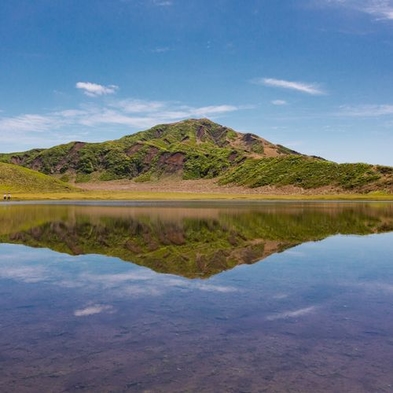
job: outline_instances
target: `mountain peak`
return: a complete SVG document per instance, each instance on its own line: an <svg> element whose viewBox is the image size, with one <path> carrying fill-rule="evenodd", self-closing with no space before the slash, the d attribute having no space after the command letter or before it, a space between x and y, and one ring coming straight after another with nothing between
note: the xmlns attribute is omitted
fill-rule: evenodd
<svg viewBox="0 0 393 393"><path fill-rule="evenodd" d="M275 145L254 134L244 134L214 122L207 118L185 120L168 124L159 124L145 131L141 131L117 140L99 143L74 142L45 149L37 149L21 153L5 154L0 156L0 160L28 167L44 173L61 176L65 179L80 181L85 181L97 179L108 180L124 178L142 180L156 179L168 175L175 175L185 179L211 178L219 176L229 169L235 167L249 158L277 157L285 155L299 154L281 146Z"/></svg>

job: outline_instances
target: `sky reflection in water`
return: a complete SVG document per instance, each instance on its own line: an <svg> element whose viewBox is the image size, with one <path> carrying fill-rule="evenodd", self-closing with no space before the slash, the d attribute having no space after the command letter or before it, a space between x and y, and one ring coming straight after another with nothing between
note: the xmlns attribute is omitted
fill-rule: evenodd
<svg viewBox="0 0 393 393"><path fill-rule="evenodd" d="M45 249L12 244L0 244L0 308L2 317L0 325L0 390L12 392L53 391L133 391L174 392L227 391L378 392L393 391L393 310L391 301L393 293L393 232L369 236L337 235L318 242L307 242L272 255L257 264L241 265L203 279L190 279L178 275L157 273L148 268L124 262L117 258L94 254L74 256Z"/></svg>

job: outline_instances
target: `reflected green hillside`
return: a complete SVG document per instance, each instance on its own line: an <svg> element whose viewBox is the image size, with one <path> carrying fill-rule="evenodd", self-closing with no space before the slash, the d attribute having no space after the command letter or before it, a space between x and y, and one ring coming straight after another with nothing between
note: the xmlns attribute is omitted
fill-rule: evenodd
<svg viewBox="0 0 393 393"><path fill-rule="evenodd" d="M43 247L68 254L100 254L120 258L152 269L157 272L175 274L191 278L208 277L241 264L250 264L304 242L317 241L336 234L351 234L362 235L393 231L393 204L320 204L282 203L250 206L236 204L213 207L206 205L176 207L166 206L84 206L50 205L8 205L0 209L1 228L0 242L22 244L33 247Z"/></svg>

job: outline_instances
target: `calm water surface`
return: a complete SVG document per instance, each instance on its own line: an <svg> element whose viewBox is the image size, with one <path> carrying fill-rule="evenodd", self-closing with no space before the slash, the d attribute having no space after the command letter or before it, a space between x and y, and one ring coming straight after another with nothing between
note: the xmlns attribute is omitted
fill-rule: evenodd
<svg viewBox="0 0 393 393"><path fill-rule="evenodd" d="M99 203L35 204L1 203L0 208L0 392L7 392L393 392L393 205L381 203L273 203L209 204Z"/></svg>

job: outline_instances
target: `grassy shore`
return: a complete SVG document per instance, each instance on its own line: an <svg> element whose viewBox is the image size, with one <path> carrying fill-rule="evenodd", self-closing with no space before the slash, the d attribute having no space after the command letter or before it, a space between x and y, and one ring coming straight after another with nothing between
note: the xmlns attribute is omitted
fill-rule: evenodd
<svg viewBox="0 0 393 393"><path fill-rule="evenodd" d="M250 201L265 200L319 200L326 201L330 200L359 201L375 200L380 201L393 201L393 195L381 193L359 194L325 194L321 195L303 194L265 194L223 193L168 192L130 191L96 191L87 191L69 192L63 193L59 192L53 193L17 193L12 196L12 201L38 201L47 200L51 201L70 200L89 200L93 201L106 200L115 200L122 201L131 200L144 201L148 200L161 201L173 201L230 200L246 200Z"/></svg>
<svg viewBox="0 0 393 393"><path fill-rule="evenodd" d="M271 184L254 187L235 184L223 184L216 179L205 179L187 180L172 176L144 182L126 179L107 181L91 181L84 183L71 184L62 182L55 178L16 165L0 163L0 196L11 194L11 201L66 200L134 200L178 201L223 200L247 200L251 201L266 200L383 200L393 201L393 189L389 187L371 188L372 192L364 193L348 193L345 188L331 185L318 187L302 187L289 184L282 186ZM370 191L370 187L365 189Z"/></svg>
<svg viewBox="0 0 393 393"><path fill-rule="evenodd" d="M99 181L62 186L62 188L55 188L51 183L44 188L36 181L37 189L30 187L20 186L16 189L7 189L0 183L0 192L7 194L11 191L11 201L30 201L49 200L53 201L64 200L117 200L121 201L131 200L142 201L146 200L163 201L184 201L219 200L223 201L236 200L250 201L267 200L384 200L393 201L393 194L379 191L368 193L348 193L332 188L322 188L309 190L294 186L280 187L269 186L252 188L241 186L222 186L215 179L203 180L190 180L166 179L162 180L140 183L128 180L108 181Z"/></svg>

